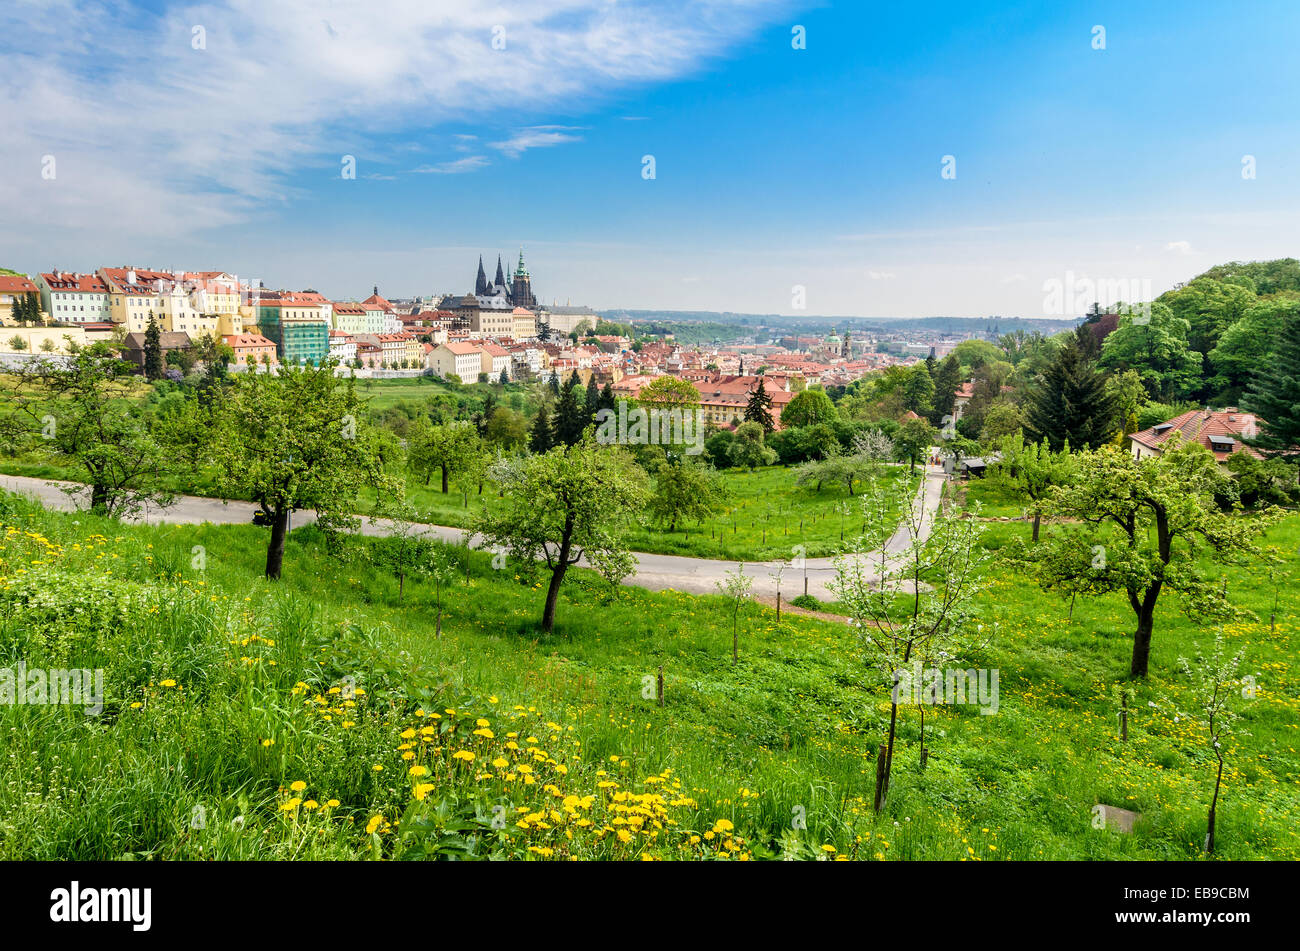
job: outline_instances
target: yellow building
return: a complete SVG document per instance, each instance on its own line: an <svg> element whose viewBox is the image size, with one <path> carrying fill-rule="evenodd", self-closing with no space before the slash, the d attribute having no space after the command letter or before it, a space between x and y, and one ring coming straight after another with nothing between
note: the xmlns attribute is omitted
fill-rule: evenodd
<svg viewBox="0 0 1300 951"><path fill-rule="evenodd" d="M512 311L513 329L513 336L519 340L527 340L536 336L536 316L530 311L521 307L517 307Z"/></svg>
<svg viewBox="0 0 1300 951"><path fill-rule="evenodd" d="M13 317L14 307L18 300L28 294L36 295L37 300L40 301L40 292L36 285L24 275L0 275L0 324L11 326L16 323ZM43 322L49 319L48 314L43 309L40 316Z"/></svg>
<svg viewBox="0 0 1300 951"><path fill-rule="evenodd" d="M150 313L154 314L161 324L164 319L164 300L160 289L173 283L173 275L168 272L123 267L119 268L101 268L97 273L110 290L110 318L114 323L124 327L127 332L143 332L147 329Z"/></svg>

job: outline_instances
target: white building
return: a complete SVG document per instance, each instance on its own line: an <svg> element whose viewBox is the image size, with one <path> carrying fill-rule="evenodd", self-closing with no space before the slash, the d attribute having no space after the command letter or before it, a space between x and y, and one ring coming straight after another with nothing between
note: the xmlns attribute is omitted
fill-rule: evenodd
<svg viewBox="0 0 1300 951"><path fill-rule="evenodd" d="M107 322L111 320L110 293L108 286L99 275L55 271L38 275L35 283L40 293L42 308L53 321L67 323Z"/></svg>
<svg viewBox="0 0 1300 951"><path fill-rule="evenodd" d="M478 346L466 343L448 342L434 347L426 356L426 366L445 379L454 373L463 382L475 382L483 369L484 358L481 350Z"/></svg>

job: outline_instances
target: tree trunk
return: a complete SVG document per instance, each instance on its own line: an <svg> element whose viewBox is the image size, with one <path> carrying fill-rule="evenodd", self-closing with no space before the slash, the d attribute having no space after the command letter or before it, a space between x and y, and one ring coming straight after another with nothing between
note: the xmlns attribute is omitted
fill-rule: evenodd
<svg viewBox="0 0 1300 951"><path fill-rule="evenodd" d="M91 512L97 515L105 516L109 516L109 504L110 494L108 486L96 483L92 483L91 488L91 497L90 506Z"/></svg>
<svg viewBox="0 0 1300 951"><path fill-rule="evenodd" d="M289 510L277 508L272 515L271 537L267 553L265 576L272 580L278 580L281 575L282 564L285 541L287 534Z"/></svg>
<svg viewBox="0 0 1300 951"><path fill-rule="evenodd" d="M552 634L555 612L560 588L568 568L574 517L570 515L566 517L556 567L553 568L547 592L542 623L543 633Z"/></svg>
<svg viewBox="0 0 1300 951"><path fill-rule="evenodd" d="M1036 511L1034 515L1032 533L1032 540L1035 544L1039 541L1041 517L1041 512Z"/></svg>
<svg viewBox="0 0 1300 951"><path fill-rule="evenodd" d="M1138 622L1134 637L1134 643L1130 671L1130 676L1146 678L1148 672L1149 658L1153 628L1153 617L1156 598L1152 592L1158 591L1158 587L1154 586L1148 592L1147 596L1137 606Z"/></svg>
<svg viewBox="0 0 1300 951"><path fill-rule="evenodd" d="M1218 759L1218 769L1214 794L1208 815L1205 848L1206 853L1213 853L1215 844L1216 814L1223 769L1223 760L1221 755L1216 752Z"/></svg>
<svg viewBox="0 0 1300 951"><path fill-rule="evenodd" d="M449 491L448 468L445 464L441 468L441 490L443 494L447 494Z"/></svg>

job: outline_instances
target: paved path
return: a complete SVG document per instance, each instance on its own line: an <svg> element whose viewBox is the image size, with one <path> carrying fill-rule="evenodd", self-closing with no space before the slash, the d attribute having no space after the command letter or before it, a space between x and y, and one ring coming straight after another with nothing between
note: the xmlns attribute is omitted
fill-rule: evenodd
<svg viewBox="0 0 1300 951"><path fill-rule="evenodd" d="M636 553L637 573L625 582L651 590L674 590L696 594L716 594L716 584L735 568L736 562L654 553ZM250 524L256 507L252 503L182 495L168 508L149 507L141 520L150 524ZM74 484L20 476L0 475L0 487L35 498L47 507L68 510L85 507L85 489ZM821 601L834 599L825 584L834 578L834 559L828 557L806 558L807 592ZM939 501L944 475L939 467L928 467L917 493L923 503L925 516L921 529L922 538L927 535ZM776 598L776 584L771 574L778 566L778 562L757 562L744 564L745 575L752 577L755 596ZM804 572L786 568L781 585L786 599L802 593ZM424 533L454 543L463 543L466 532L460 528L426 525ZM362 517L361 533L379 536L391 532L390 520ZM903 526L888 542L889 552L902 552L910 542L910 532ZM290 525L299 528L315 519L313 512L295 512ZM77 489L71 495L64 489Z"/></svg>

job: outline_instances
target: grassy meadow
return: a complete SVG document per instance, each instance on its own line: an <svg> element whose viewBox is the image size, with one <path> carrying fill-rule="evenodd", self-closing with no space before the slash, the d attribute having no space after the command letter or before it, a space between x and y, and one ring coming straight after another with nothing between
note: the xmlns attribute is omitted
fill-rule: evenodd
<svg viewBox="0 0 1300 951"><path fill-rule="evenodd" d="M43 510L5 496L0 561L0 666L104 668L105 708L98 717L69 706L0 705L0 859L504 857L531 859L1003 859L1198 858L1213 777L1209 752L1193 724L1168 712L1186 693L1175 660L1214 636L1181 617L1171 596L1158 609L1150 682L1137 688L1127 743L1119 741L1112 687L1126 675L1133 617L1118 596L1069 605L995 562L980 607L993 639L961 663L1002 672L998 713L985 716L970 706L927 710L928 767L917 768L917 708L903 708L891 795L880 817L870 809L875 757L888 721L888 685L866 666L847 626L749 605L741 614L740 662L732 664L730 619L721 598L609 588L580 570L563 590L554 637L537 636L543 589L515 564L493 572L487 555L452 548L458 576L441 588L408 578L400 604L397 582L362 558L336 561L314 528L290 536L281 583L261 578L266 532L253 526L131 526ZM1220 811L1218 857L1300 859L1300 834L1289 819L1300 811L1295 557L1283 566L1276 631L1267 623L1274 591L1260 568L1228 570L1229 591L1262 619L1227 625L1230 644L1248 646L1246 669L1259 677L1259 695L1240 706L1245 733L1232 741ZM1134 809L1144 816L1131 836L1091 828L1096 802ZM1266 539L1291 553L1300 542L1300 517L1290 515ZM985 544L996 552L1026 526L992 523ZM662 664L665 704L653 699Z"/></svg>

